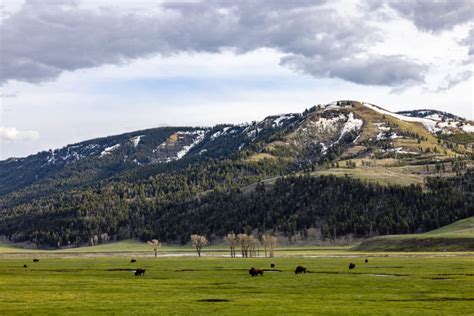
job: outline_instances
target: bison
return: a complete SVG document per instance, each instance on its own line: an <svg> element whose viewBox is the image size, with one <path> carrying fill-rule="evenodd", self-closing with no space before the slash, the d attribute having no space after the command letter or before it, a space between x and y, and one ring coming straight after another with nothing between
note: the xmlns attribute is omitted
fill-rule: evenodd
<svg viewBox="0 0 474 316"><path fill-rule="evenodd" d="M136 259L132 258L130 261L130 263L136 263Z"/></svg>
<svg viewBox="0 0 474 316"><path fill-rule="evenodd" d="M135 272L135 276L144 276L146 270L141 268L137 268Z"/></svg>
<svg viewBox="0 0 474 316"><path fill-rule="evenodd" d="M35 263L38 263L39 261L39 259L35 259L37 258L33 259L34 264Z"/></svg>
<svg viewBox="0 0 474 316"><path fill-rule="evenodd" d="M275 268L275 264L274 263L270 263L272 264L270 265L272 269Z"/></svg>
<svg viewBox="0 0 474 316"><path fill-rule="evenodd" d="M27 268L28 267L25 263L23 266L23 268Z"/></svg>
<svg viewBox="0 0 474 316"><path fill-rule="evenodd" d="M252 277L257 276L263 276L263 270L254 268L252 267L249 271L249 273Z"/></svg>
<svg viewBox="0 0 474 316"><path fill-rule="evenodd" d="M304 273L305 275L306 271L306 267L301 266L297 266L295 270L295 274L299 274Z"/></svg>
<svg viewBox="0 0 474 316"><path fill-rule="evenodd" d="M368 259L365 259L365 263L368 263Z"/></svg>
<svg viewBox="0 0 474 316"><path fill-rule="evenodd" d="M351 262L349 265L349 269L351 270L355 268L356 265L355 264Z"/></svg>

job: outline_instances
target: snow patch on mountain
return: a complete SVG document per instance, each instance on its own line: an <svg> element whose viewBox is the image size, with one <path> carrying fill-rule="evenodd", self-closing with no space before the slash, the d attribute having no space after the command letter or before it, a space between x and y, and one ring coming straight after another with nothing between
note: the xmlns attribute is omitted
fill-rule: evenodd
<svg viewBox="0 0 474 316"><path fill-rule="evenodd" d="M439 114L435 113L435 114L428 115L423 118L434 120L437 121L442 121L443 119Z"/></svg>
<svg viewBox="0 0 474 316"><path fill-rule="evenodd" d="M317 121L313 122L311 122L311 127L316 128L319 132L326 133L333 133L338 130L338 126L340 122L346 120L346 115L342 114L339 114L341 115L332 118L328 118L320 117Z"/></svg>
<svg viewBox="0 0 474 316"><path fill-rule="evenodd" d="M130 140L130 142L135 146L133 147L137 147L141 140L145 135L140 135L138 136L132 137Z"/></svg>
<svg viewBox="0 0 474 316"><path fill-rule="evenodd" d="M273 126L277 126L277 127L282 125L285 121L293 119L295 116L295 114L283 114L285 115L280 115L280 116L273 120Z"/></svg>
<svg viewBox="0 0 474 316"><path fill-rule="evenodd" d="M101 157L102 157L109 154L115 150L116 149L120 147L120 144L115 144L115 145L105 148L101 153Z"/></svg>
<svg viewBox="0 0 474 316"><path fill-rule="evenodd" d="M251 139L252 140L254 140L256 137L258 130L259 129L254 127L254 126L250 126L243 131L246 133L247 137ZM252 128L254 129L251 129Z"/></svg>
<svg viewBox="0 0 474 316"><path fill-rule="evenodd" d="M442 130L436 126L437 122L431 119L416 117L405 116L403 115L394 113L381 108L372 104L368 103L363 103L364 105L365 106L377 112L382 114L391 116L403 121L411 122L415 122L422 123L426 129L433 133Z"/></svg>
<svg viewBox="0 0 474 316"><path fill-rule="evenodd" d="M178 160L182 158L194 147L204 140L206 133L206 131L204 130L199 130L194 132L194 134L196 137L192 143L190 145L184 146L183 147L176 155L176 160Z"/></svg>
<svg viewBox="0 0 474 316"><path fill-rule="evenodd" d="M160 163L166 163L182 159L189 151L204 140L209 130L194 130L192 131L179 131L174 134L175 140L171 140L169 139L162 143L156 148L152 151L160 156L160 157L155 160L155 162Z"/></svg>
<svg viewBox="0 0 474 316"><path fill-rule="evenodd" d="M338 140L336 141L340 141L345 134L355 131L360 131L363 125L363 120L355 118L352 112L348 114L348 118L343 128L340 136Z"/></svg>
<svg viewBox="0 0 474 316"><path fill-rule="evenodd" d="M403 150L403 147L396 147L398 148L388 149L387 152L393 152L399 154L405 154L418 155L418 153L416 152L414 152Z"/></svg>
<svg viewBox="0 0 474 316"><path fill-rule="evenodd" d="M223 129L216 132L212 135L211 135L210 139L213 140L217 139L217 138L227 134L227 133L231 127L224 127Z"/></svg>
<svg viewBox="0 0 474 316"><path fill-rule="evenodd" d="M462 124L461 128L464 132L469 133L474 133L474 126L468 123L463 125Z"/></svg>

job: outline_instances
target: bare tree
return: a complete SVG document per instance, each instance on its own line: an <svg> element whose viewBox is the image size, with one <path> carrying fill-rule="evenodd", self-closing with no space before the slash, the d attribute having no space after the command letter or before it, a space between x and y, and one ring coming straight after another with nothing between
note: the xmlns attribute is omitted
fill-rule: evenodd
<svg viewBox="0 0 474 316"><path fill-rule="evenodd" d="M154 252L155 258L157 257L158 250L161 246L161 244L158 239L153 239L147 242L151 247L152 247Z"/></svg>
<svg viewBox="0 0 474 316"><path fill-rule="evenodd" d="M235 247L238 241L238 237L233 233L229 233L225 238L225 239L228 243L230 248L231 256L232 258L236 258Z"/></svg>
<svg viewBox="0 0 474 316"><path fill-rule="evenodd" d="M248 257L249 243L249 237L247 234L243 233L239 234L237 236L241 245L241 249L242 257L244 258Z"/></svg>
<svg viewBox="0 0 474 316"><path fill-rule="evenodd" d="M268 234L264 235L263 234L262 239L264 244L265 252L265 258L267 255L267 250L269 254L269 257L274 257L274 253L277 241L277 239L275 236L267 235Z"/></svg>
<svg viewBox="0 0 474 316"><path fill-rule="evenodd" d="M201 256L201 252L202 248L208 244L208 241L206 237L201 235L193 234L191 237L192 246L195 247L199 257Z"/></svg>
<svg viewBox="0 0 474 316"><path fill-rule="evenodd" d="M109 238L110 239L107 233L104 233L100 235L100 238L102 243L106 243L109 242Z"/></svg>
<svg viewBox="0 0 474 316"><path fill-rule="evenodd" d="M248 238L248 242L249 256L252 257L257 257L257 253L258 247L259 246L258 239L253 236L254 235L249 235Z"/></svg>

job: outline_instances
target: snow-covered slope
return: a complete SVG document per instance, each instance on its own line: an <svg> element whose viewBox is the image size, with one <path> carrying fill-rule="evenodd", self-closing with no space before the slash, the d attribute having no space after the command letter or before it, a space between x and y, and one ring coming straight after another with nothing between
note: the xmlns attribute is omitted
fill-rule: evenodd
<svg viewBox="0 0 474 316"><path fill-rule="evenodd" d="M375 105L368 103L363 103L364 105L365 106L370 108L375 111L385 115L389 115L403 121L412 122L417 122L423 124L426 129L433 133L435 133L441 130L441 129L436 126L437 121L430 119L426 118L416 117L406 116L388 111Z"/></svg>
<svg viewBox="0 0 474 316"><path fill-rule="evenodd" d="M468 133L474 133L474 124L465 120L465 119L449 113L433 110L421 110L403 111L395 113L388 111L378 106L368 103L362 103L366 106L382 114L391 116L403 121L421 123L429 131L434 134L439 132L444 133L451 133L454 131L462 131Z"/></svg>

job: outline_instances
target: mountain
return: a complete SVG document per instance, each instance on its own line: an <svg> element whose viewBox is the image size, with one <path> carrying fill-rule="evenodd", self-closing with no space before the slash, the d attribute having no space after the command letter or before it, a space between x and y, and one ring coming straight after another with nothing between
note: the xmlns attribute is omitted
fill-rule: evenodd
<svg viewBox="0 0 474 316"><path fill-rule="evenodd" d="M89 237L106 233L120 239L134 237L144 238L163 231L161 237L185 242L188 234L180 223L173 223L176 233L169 233L170 228L157 223L154 218L150 227L142 223L151 214L170 220L170 214L184 212L200 206L197 202L210 197L209 206L215 205L216 193L253 195L260 182L273 186L284 177L305 174L315 177L328 175L347 176L382 185L425 185L431 176L462 177L473 165L474 123L450 114L431 110L422 110L393 113L373 104L345 100L312 107L303 112L270 116L261 121L237 125L224 124L211 127L170 127L151 129L91 140L21 158L12 158L0 162L0 234L13 241L36 240L38 244L56 245L71 242L78 244L89 241ZM288 224L274 222L274 229L282 229L288 233ZM451 216L470 215L457 209ZM318 219L322 225L329 220L324 216ZM133 228L139 221L147 228ZM246 231L260 225L247 224ZM349 229L338 228L344 234L351 233ZM340 182L329 182L331 186L340 186ZM227 212L232 212L232 205L226 205ZM250 206L250 201L235 202ZM378 233L393 232L384 228ZM297 198L296 191L289 201ZM453 218L448 215L443 223ZM205 227L201 227L201 231L210 231ZM359 234L369 234L366 229ZM136 213L143 213L139 220ZM437 228L434 222L429 228ZM421 228L413 226L412 231Z"/></svg>
<svg viewBox="0 0 474 316"><path fill-rule="evenodd" d="M439 144L435 136L448 136L453 134L474 133L474 123L450 114L433 110L418 110L392 113L374 105L352 101L339 101L323 106L316 106L300 114L288 114L268 117L259 122L237 125L219 125L211 128L173 127L151 129L91 140L40 153L23 158L12 158L0 162L0 194L5 194L51 178L60 177L68 178L71 172L80 169L82 179L75 179L71 186L99 181L119 174L127 170L144 166L166 164L183 160L187 162L204 161L208 159L236 159L244 152L252 159L266 158L271 159L282 158L298 163L313 163L329 155L333 160L340 157L361 157L384 156L389 157L393 154L409 154L423 156L426 150L438 151L438 157L472 153L473 136L463 149L455 144Z"/></svg>

